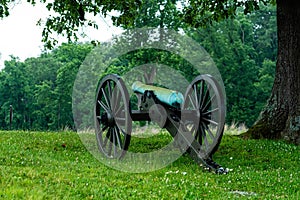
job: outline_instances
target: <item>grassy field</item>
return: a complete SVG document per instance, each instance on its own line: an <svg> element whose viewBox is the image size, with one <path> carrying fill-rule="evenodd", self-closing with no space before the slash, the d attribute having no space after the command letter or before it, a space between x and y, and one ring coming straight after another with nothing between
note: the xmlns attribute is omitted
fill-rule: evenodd
<svg viewBox="0 0 300 200"><path fill-rule="evenodd" d="M296 199L300 199L300 147L288 144L281 141L253 140L244 140L232 135L225 135L219 148L214 157L217 162L230 169L230 173L226 175L218 175L204 171L192 161L188 155L182 156L172 164L163 169L152 172L136 174L126 173L112 169L104 165L96 159L87 151L76 133L70 132L44 132L0 131L0 199ZM133 142L130 148L145 148L165 138L165 134L145 139L137 145Z"/></svg>

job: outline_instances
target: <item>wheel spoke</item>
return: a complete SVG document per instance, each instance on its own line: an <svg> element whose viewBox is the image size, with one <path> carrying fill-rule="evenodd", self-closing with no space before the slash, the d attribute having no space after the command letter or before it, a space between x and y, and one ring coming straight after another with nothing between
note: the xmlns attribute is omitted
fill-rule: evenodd
<svg viewBox="0 0 300 200"><path fill-rule="evenodd" d="M102 130L103 133L108 127L108 125L104 125L101 130Z"/></svg>
<svg viewBox="0 0 300 200"><path fill-rule="evenodd" d="M207 115L220 110L218 109L220 108L215 108L215 109L207 111L201 114L203 115Z"/></svg>
<svg viewBox="0 0 300 200"><path fill-rule="evenodd" d="M115 117L116 122L117 121L121 121L125 122L127 120L125 118L119 117Z"/></svg>
<svg viewBox="0 0 300 200"><path fill-rule="evenodd" d="M112 137L113 133L112 135L112 130L110 127L109 131L110 129L110 133L109 137L110 135L109 140L108 152L107 152L109 156L111 156L112 148L112 143L113 145L112 141Z"/></svg>
<svg viewBox="0 0 300 200"><path fill-rule="evenodd" d="M119 128L121 132L125 137L127 134L122 128Z"/></svg>
<svg viewBox="0 0 300 200"><path fill-rule="evenodd" d="M204 103L206 103L208 99L209 93L210 88L208 84L207 87L207 88L205 92L203 100L200 107L202 110Z"/></svg>
<svg viewBox="0 0 300 200"><path fill-rule="evenodd" d="M117 110L117 106L119 105L121 94L120 96L121 92L116 88L115 87L116 94L114 100L115 98L113 109L114 110L116 111Z"/></svg>
<svg viewBox="0 0 300 200"><path fill-rule="evenodd" d="M204 124L204 128L207 130L208 134L210 137L213 142L215 138L213 134L209 128L207 124L203 123Z"/></svg>
<svg viewBox="0 0 300 200"><path fill-rule="evenodd" d="M122 143L121 136L118 128L116 127L115 126L116 136L119 148L122 149L123 144Z"/></svg>
<svg viewBox="0 0 300 200"><path fill-rule="evenodd" d="M200 85L199 96L199 103L198 107L201 108L202 100L203 100L204 86L204 81L202 81L204 80L200 81Z"/></svg>
<svg viewBox="0 0 300 200"><path fill-rule="evenodd" d="M192 95L188 95L188 96L193 107L193 109L197 109L191 96Z"/></svg>
<svg viewBox="0 0 300 200"><path fill-rule="evenodd" d="M126 106L122 105L119 105L121 106L117 109L116 110L114 113L116 114L114 115L118 115L120 111L124 110L122 108L126 109L124 107Z"/></svg>
<svg viewBox="0 0 300 200"><path fill-rule="evenodd" d="M113 150L113 154L115 158L117 154L117 152L116 139L116 135L114 127L112 130L112 138Z"/></svg>
<svg viewBox="0 0 300 200"><path fill-rule="evenodd" d="M204 137L205 137L205 130L202 124L202 122L199 127L200 129L201 135L200 133L198 141L200 145L202 145Z"/></svg>
<svg viewBox="0 0 300 200"><path fill-rule="evenodd" d="M108 98L112 100L112 90L111 81L109 81L107 82L108 90L107 88L108 92ZM112 103L111 105L111 101L109 105L111 106L110 108L112 108Z"/></svg>
<svg viewBox="0 0 300 200"><path fill-rule="evenodd" d="M110 137L110 127L107 132L103 143L103 147L105 147L107 144L108 140Z"/></svg>
<svg viewBox="0 0 300 200"><path fill-rule="evenodd" d="M115 117L116 124L120 126L125 126L126 120L125 118L117 117Z"/></svg>
<svg viewBox="0 0 300 200"><path fill-rule="evenodd" d="M209 145L206 135L205 135L203 139L204 139L205 149L205 151L207 151L209 147Z"/></svg>
<svg viewBox="0 0 300 200"><path fill-rule="evenodd" d="M200 118L205 121L215 125L218 126L218 123L217 122L210 119L208 119L204 117Z"/></svg>
<svg viewBox="0 0 300 200"><path fill-rule="evenodd" d="M208 149L208 145L209 145L206 137L206 133L204 125L201 123L200 128L201 126L201 137L199 138L199 142L203 148L205 145L205 149L203 150L207 151ZM204 145L203 143L204 140Z"/></svg>
<svg viewBox="0 0 300 200"><path fill-rule="evenodd" d="M195 140L199 139L197 138L202 136L200 136L200 132L199 128L198 128L195 133L195 137L194 135Z"/></svg>
<svg viewBox="0 0 300 200"><path fill-rule="evenodd" d="M98 102L103 109L107 112L109 112L109 108L102 102L99 100L98 101Z"/></svg>
<svg viewBox="0 0 300 200"><path fill-rule="evenodd" d="M195 85L197 84L193 85L193 87L195 98L195 107L196 105L195 109L199 109L199 107L197 107L199 104L199 100L197 90L197 85Z"/></svg>
<svg viewBox="0 0 300 200"><path fill-rule="evenodd" d="M206 111L211 104L214 99L215 99L216 95L214 94L208 101L204 106L202 109L202 111Z"/></svg>
<svg viewBox="0 0 300 200"><path fill-rule="evenodd" d="M110 103L108 99L107 95L103 88L101 88L101 92L102 92L104 98L107 105L107 107L111 108L110 107Z"/></svg>

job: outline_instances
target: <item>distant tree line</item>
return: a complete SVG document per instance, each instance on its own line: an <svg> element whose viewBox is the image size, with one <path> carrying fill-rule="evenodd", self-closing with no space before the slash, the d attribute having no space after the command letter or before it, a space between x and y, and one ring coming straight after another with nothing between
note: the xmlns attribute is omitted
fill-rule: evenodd
<svg viewBox="0 0 300 200"><path fill-rule="evenodd" d="M203 46L213 59L221 74L224 82L227 98L227 123L244 123L249 127L256 121L271 92L276 62L277 48L276 10L274 6L269 5L252 14L245 15L241 13L234 19L227 19L196 30L184 29L185 33ZM10 61L5 61L5 67L0 73L0 129L10 129L10 105L13 105L13 114L12 129L46 130L57 130L67 127L75 129L72 111L72 91L75 78L81 64L94 47L90 44L69 43L63 44L50 52L41 54L38 58L29 58L22 62L17 58L12 56ZM147 51L137 53L121 58L114 63L108 71L110 73L120 73L131 67L138 66L141 59L145 63L155 61L153 56L156 52ZM180 59L172 56L163 56L167 52L158 52L167 64L188 74L189 67L177 67L183 64Z"/></svg>

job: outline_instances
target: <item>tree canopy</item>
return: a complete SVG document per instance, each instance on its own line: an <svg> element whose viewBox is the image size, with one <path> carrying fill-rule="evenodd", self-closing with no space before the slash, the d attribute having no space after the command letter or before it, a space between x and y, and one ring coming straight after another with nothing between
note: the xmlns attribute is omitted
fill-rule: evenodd
<svg viewBox="0 0 300 200"><path fill-rule="evenodd" d="M55 14L48 17L46 22L39 21L38 24L43 27L43 41L46 47L51 49L58 43L55 33L65 36L70 41L78 40L78 31L81 26L90 26L98 29L99 27L92 17L99 15L110 16L115 26L120 26L126 28L135 28L141 26L150 26L154 27L161 26L170 26L171 24L173 29L187 25L195 28L208 25L215 21L219 21L223 19L235 16L237 9L242 9L245 15L259 9L261 3L275 3L275 0L261 0L263 1L251 0L244 1L238 0L191 0L187 1L179 0L133 0L123 1L119 0L115 1L106 0L102 1L76 0L67 0L63 1L59 0L50 1L44 0L40 0L46 7L49 11L53 11ZM0 4L0 18L7 17L10 13L10 5L16 3L14 0L3 0ZM37 0L27 0L28 3L35 5ZM116 11L116 14L112 14L112 11Z"/></svg>

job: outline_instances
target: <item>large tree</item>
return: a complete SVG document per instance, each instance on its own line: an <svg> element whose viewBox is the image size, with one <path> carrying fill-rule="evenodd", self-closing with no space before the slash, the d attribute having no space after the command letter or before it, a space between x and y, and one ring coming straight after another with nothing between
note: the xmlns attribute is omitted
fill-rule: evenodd
<svg viewBox="0 0 300 200"><path fill-rule="evenodd" d="M261 114L261 117L252 128L251 127L246 135L257 138L282 138L297 144L300 144L300 6L296 1L290 0L277 0L277 16L278 38L278 51L275 78L271 96L266 107Z"/></svg>
<svg viewBox="0 0 300 200"><path fill-rule="evenodd" d="M163 12L166 7L172 6L177 8L176 15L182 23L195 27L204 26L213 21L218 21L235 15L236 9L241 8L246 14L258 9L260 4L277 3L278 49L275 80L270 98L257 123L250 129L246 135L255 138L283 138L296 144L300 144L300 70L299 66L300 54L300 7L296 0L200 0L190 0L186 1L180 0L117 0L113 1L109 0L98 1L80 0L55 0L48 3L47 0L41 0L49 9L59 14L50 16L44 25L43 39L47 47L51 47L57 43L52 34L54 32L65 35L68 39L76 39L78 27L86 25L98 27L92 20L88 18L88 13L95 15L101 14L106 15L114 10L119 11L115 16L111 15L114 25L121 26L128 28L134 28L136 23L137 18L140 14L147 15L153 15L153 20L157 17L162 19L166 16L172 14ZM9 4L15 2L12 0L2 0L0 3L0 18L9 15ZM150 12L149 2L158 4L157 8L159 12ZM32 4L35 4L35 0L26 0Z"/></svg>
<svg viewBox="0 0 300 200"><path fill-rule="evenodd" d="M276 3L277 9L278 48L275 78L271 95L265 107L262 112L259 120L250 128L248 132L243 135L246 137L259 138L284 139L296 144L300 144L300 61L300 6L298 2L294 0L276 0L276 2L263 0L262 3ZM235 0L229 1L225 0L205 1L196 1L190 1L191 6L186 9L184 18L186 22L196 26L201 26L212 20L218 20L228 16L235 12L236 6L243 6L245 14L252 11L259 8L259 2L254 0L239 1Z"/></svg>

